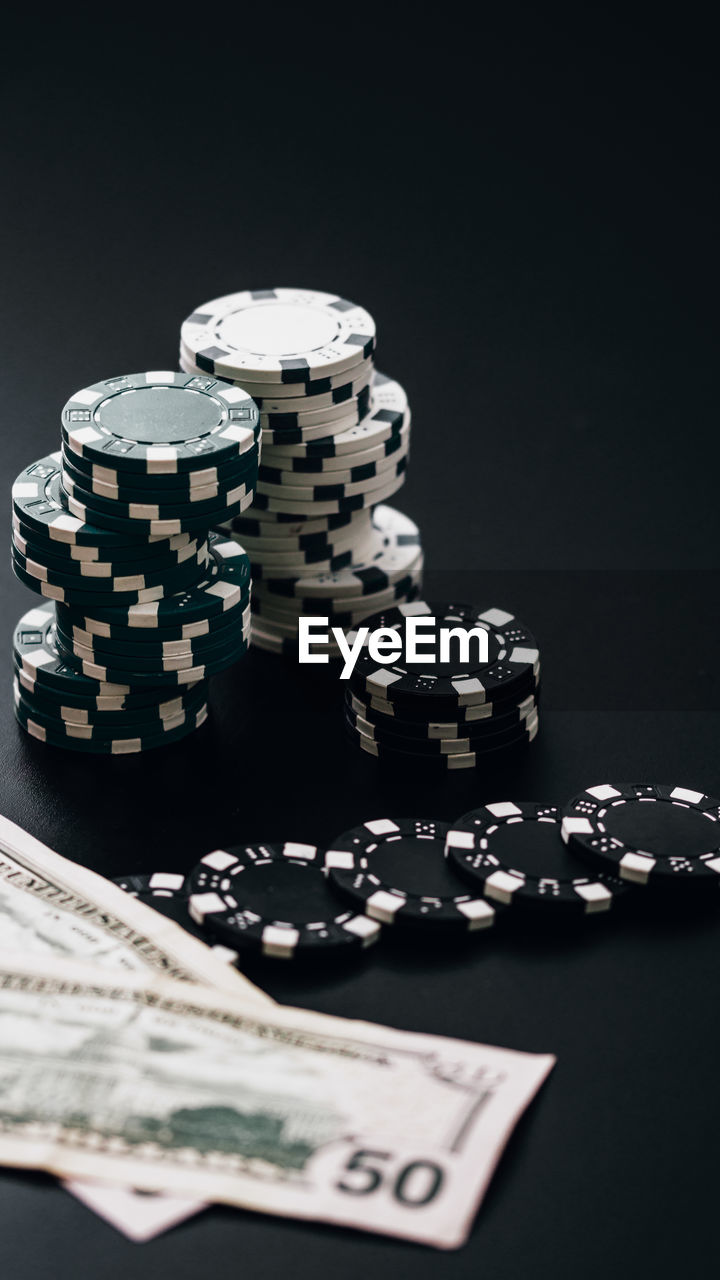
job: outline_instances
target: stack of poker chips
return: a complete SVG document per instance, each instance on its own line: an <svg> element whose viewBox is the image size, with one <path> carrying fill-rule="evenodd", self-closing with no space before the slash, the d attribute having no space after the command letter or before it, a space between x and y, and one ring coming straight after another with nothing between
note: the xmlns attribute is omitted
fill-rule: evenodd
<svg viewBox="0 0 720 1280"><path fill-rule="evenodd" d="M365 620L364 625L371 631L381 628L397 632L402 651L386 665L379 665L364 646L349 679L345 703L345 727L354 745L380 760L415 769L427 766L443 770L482 769L498 757L528 744L537 735L540 668L539 652L533 636L515 616L497 607L477 609L468 605L417 601L388 609ZM435 627L422 632L422 652L438 655L440 631L455 632L456 640L450 640L448 661L440 662L407 658L407 622L416 618L434 619ZM458 633L480 629L487 634L487 659L482 661L477 639L470 638L467 653L462 654L457 641ZM354 643L355 635L351 631L347 640Z"/></svg>
<svg viewBox="0 0 720 1280"><path fill-rule="evenodd" d="M243 657L250 641L250 561L238 542L209 531L215 524L244 510L252 501L259 457L259 418L250 396L213 378L163 371L114 378L80 391L66 404L62 417L62 451L29 465L13 484L13 568L18 578L50 603L25 615L16 629L14 650L16 715L34 738L78 750L119 754L140 751L182 738L205 721L208 678Z"/></svg>
<svg viewBox="0 0 720 1280"><path fill-rule="evenodd" d="M272 652L295 651L299 616L327 616L329 625L347 628L390 603L414 599L421 589L423 560L417 527L384 503L403 485L409 452L410 412L403 387L374 369L375 323L365 310L336 296L307 290L277 289L237 293L208 302L183 321L179 365L188 373L208 372L226 378L252 396L260 410L263 454L252 513L236 517L225 529L240 539L251 558L253 577L253 643Z"/></svg>

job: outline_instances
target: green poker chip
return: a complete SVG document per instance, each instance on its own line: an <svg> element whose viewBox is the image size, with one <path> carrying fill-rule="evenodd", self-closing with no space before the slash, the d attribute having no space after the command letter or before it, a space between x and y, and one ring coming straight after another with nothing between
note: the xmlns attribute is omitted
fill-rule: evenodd
<svg viewBox="0 0 720 1280"><path fill-rule="evenodd" d="M140 528L114 530L87 522L70 513L60 482L62 455L56 452L28 465L15 480L12 489L12 499L14 515L24 528L33 530L41 539L68 545L89 546L109 554L115 548L137 547L140 552L144 543L163 544L167 550L174 534L183 534L184 530L176 530L173 534L151 535L150 540Z"/></svg>
<svg viewBox="0 0 720 1280"><path fill-rule="evenodd" d="M42 686L29 687L23 680L22 673L16 670L13 675L20 697L30 706L50 719L54 725L60 722L67 724L115 727L136 724L159 729L169 720L173 720L182 711L196 711L207 701L208 691L207 683L203 682L175 693L167 690L155 691L147 705L132 705L115 708L92 705L84 706L50 696ZM112 731L108 736L117 736Z"/></svg>
<svg viewBox="0 0 720 1280"><path fill-rule="evenodd" d="M240 486L229 494L234 500L228 504L213 506L212 510L193 508L192 514L185 516L167 516L158 514L157 518L140 518L118 513L123 511L123 505L108 499L109 507L99 508L94 495L83 494L81 498L72 496L62 482L61 489L69 512L82 522L98 521L114 532L130 536L136 533L141 537L153 536L168 537L181 533L208 529L240 514L252 504L255 494L253 487Z"/></svg>
<svg viewBox="0 0 720 1280"><path fill-rule="evenodd" d="M74 635L76 631L98 637L131 645L151 638L161 645L171 644L212 637L229 626L234 626L237 621L237 614L243 612L249 602L249 594L242 594L236 604L224 613L178 621L174 624L156 626L154 618L146 613L135 615L129 623L110 622L96 612L95 617L73 606L57 605L57 619L66 635Z"/></svg>
<svg viewBox="0 0 720 1280"><path fill-rule="evenodd" d="M29 554L24 554L13 538L12 550L13 560L26 575L70 591L78 591L84 594L98 593L100 597L142 592L157 587L163 587L166 594L179 590L203 578L208 568L209 556L207 543L203 542L189 555L184 554L181 561L175 560L169 565L155 568L151 560L146 571L134 572L135 565L116 576L96 575L76 570L68 571L64 568L57 569L54 563L39 561Z"/></svg>
<svg viewBox="0 0 720 1280"><path fill-rule="evenodd" d="M66 648L78 646L93 650L101 659L111 662L112 656L133 656L160 659L191 655L202 661L210 651L227 645L233 636L248 629L250 621L250 596L241 609L233 610L216 629L201 636L167 640L160 632L135 631L130 637L118 638L114 635L109 638L72 624L67 631L58 613L57 622L57 632Z"/></svg>
<svg viewBox="0 0 720 1280"><path fill-rule="evenodd" d="M151 687L184 686L216 675L244 657L248 650L250 640L242 639L226 650L211 663L201 663L195 666L163 671L155 669L143 672L108 666L79 656L66 648L58 637L57 642L58 652L69 665L75 665L82 674L103 684L118 684L127 679L129 687Z"/></svg>
<svg viewBox="0 0 720 1280"><path fill-rule="evenodd" d="M65 706L25 689L16 675L13 682L15 702L23 707L25 711L53 733L70 733L76 736L107 738L134 737L138 735L159 734L180 726L181 719L200 710L207 700L207 687L204 683L188 692L156 702L153 707L111 712L96 711L92 714Z"/></svg>
<svg viewBox="0 0 720 1280"><path fill-rule="evenodd" d="M85 475L69 464L63 456L62 487L66 493L80 502L101 512L143 522L169 518L191 518L233 505L255 487L257 472L256 464L240 473L231 485L219 490L212 488L198 491L195 498L184 501L154 490L146 491L129 491L125 487L117 493L105 492Z"/></svg>
<svg viewBox="0 0 720 1280"><path fill-rule="evenodd" d="M96 736L91 729L84 730L79 726L60 727L54 730L41 723L39 716L28 710L24 702L19 698L15 703L15 714L20 724L29 735L49 745L92 754L133 754L170 745L182 740L204 724L207 718L207 705L203 704L197 711L182 714L158 732L145 732L130 736L120 737Z"/></svg>
<svg viewBox="0 0 720 1280"><path fill-rule="evenodd" d="M251 570L249 556L238 543L213 533L208 540L210 559L209 570L201 582L184 592L153 602L125 607L114 606L90 611L92 617L104 624L148 629L178 628L192 622L220 618L229 614L231 610L244 607L251 586Z"/></svg>
<svg viewBox="0 0 720 1280"><path fill-rule="evenodd" d="M197 471L151 474L133 471L129 473L112 466L101 465L75 453L63 437L62 457L71 474L75 473L87 489L95 491L94 485L99 485L98 492L104 493L107 488L120 490L119 497L123 497L123 491L128 491L130 500L155 495L164 502L191 502L196 492L213 487L220 491L233 487L243 476L258 467L259 449L251 449L226 463L216 466L204 467Z"/></svg>
<svg viewBox="0 0 720 1280"><path fill-rule="evenodd" d="M111 577L131 573L158 570L180 564L199 550L206 537L200 533L193 534L183 533L170 539L149 541L137 539L130 545L106 550L101 548L64 543L44 538L14 517L12 532L13 543L22 554L65 573L78 574L89 578L100 575Z"/></svg>
<svg viewBox="0 0 720 1280"><path fill-rule="evenodd" d="M232 656L240 645L248 645L251 615L246 611L241 616L241 621L216 643L198 651L168 655L144 652L139 648L122 652L101 650L96 646L90 646L64 635L58 627L56 634L59 650L79 660L110 668L115 672L126 671L144 675L155 672L178 671L201 666L215 666L225 659L234 660ZM128 675L128 679L132 682L132 675Z"/></svg>
<svg viewBox="0 0 720 1280"><path fill-rule="evenodd" d="M63 435L73 452L92 461L127 472L161 474L192 471L223 463L255 448L260 429L258 410L250 395L241 388L207 375L162 371L119 376L82 389L70 398L62 412Z"/></svg>
<svg viewBox="0 0 720 1280"><path fill-rule="evenodd" d="M105 602L111 602L118 607L129 607L133 605L157 601L165 597L169 598L183 589L191 587L203 573L206 564L183 566L182 572L164 575L166 585L150 586L135 590L122 591L118 589L101 591L92 589L86 590L60 585L59 581L49 581L47 577L38 576L37 570L42 570L42 566L32 566L32 571L28 571L25 560L13 548L12 565L15 575L25 586L50 600L92 609L105 607Z"/></svg>
<svg viewBox="0 0 720 1280"><path fill-rule="evenodd" d="M126 680L111 683L88 678L67 662L57 647L55 609L51 603L44 603L33 608L21 618L15 629L13 641L13 657L15 670L24 689L31 693L38 689L48 697L90 710L94 708L108 710L152 705L153 701L164 701L167 696L165 691L133 690Z"/></svg>

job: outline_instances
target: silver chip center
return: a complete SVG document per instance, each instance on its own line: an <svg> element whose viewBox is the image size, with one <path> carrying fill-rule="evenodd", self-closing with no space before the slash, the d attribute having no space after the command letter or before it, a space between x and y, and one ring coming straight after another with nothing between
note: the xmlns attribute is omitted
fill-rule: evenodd
<svg viewBox="0 0 720 1280"><path fill-rule="evenodd" d="M178 443L206 435L223 423L227 415L220 402L215 397L186 387L151 386L142 388L130 388L123 390L103 401L96 410L95 420L102 429L118 437L148 444Z"/></svg>

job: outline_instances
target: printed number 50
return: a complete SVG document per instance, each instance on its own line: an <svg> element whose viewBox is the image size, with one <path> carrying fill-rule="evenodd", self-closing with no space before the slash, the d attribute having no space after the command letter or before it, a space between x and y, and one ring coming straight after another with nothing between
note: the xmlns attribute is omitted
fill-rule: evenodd
<svg viewBox="0 0 720 1280"><path fill-rule="evenodd" d="M441 1189L444 1175L442 1168L433 1162L421 1160L410 1162L398 1171L391 1170L383 1163L392 1159L392 1153L374 1150L358 1150L351 1155L344 1167L344 1176L336 1185L337 1189L353 1195L368 1195L374 1193L389 1181L390 1194L405 1207L423 1207L435 1200Z"/></svg>

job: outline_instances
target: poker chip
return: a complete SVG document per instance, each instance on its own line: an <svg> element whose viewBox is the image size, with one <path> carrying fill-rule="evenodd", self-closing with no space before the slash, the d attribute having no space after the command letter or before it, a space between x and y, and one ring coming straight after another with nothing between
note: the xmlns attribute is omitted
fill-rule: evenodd
<svg viewBox="0 0 720 1280"><path fill-rule="evenodd" d="M263 446L276 445L284 449L291 446L309 447L315 441L321 442L349 431L363 423L371 412L372 390L378 372L374 371L365 384L355 389L355 395L327 405L318 405L315 399L307 400L298 408L288 409L286 400L282 399L259 413Z"/></svg>
<svg viewBox="0 0 720 1280"><path fill-rule="evenodd" d="M309 388L312 394L285 394L285 389L279 386L272 395L265 386L265 394L261 394L262 389L250 381L237 384L246 387L250 395L257 395L257 408L261 414L283 415L330 409L344 409L344 417L353 417L355 404L360 407L360 397L369 392L372 379L372 370L367 368L357 376L354 368L347 372L348 378L352 380L333 387L330 383L322 385L319 381ZM303 432L303 438L312 438L317 432L309 428ZM181 358L180 365L186 369L190 368Z"/></svg>
<svg viewBox="0 0 720 1280"><path fill-rule="evenodd" d="M69 512L60 483L62 455L59 451L31 464L20 473L12 487L13 512L22 527L40 536L41 545L46 541L82 546L89 546L111 558L115 548L129 546L140 555L143 544L154 544L167 548L174 540L175 534L145 536L136 527L124 535L104 525L95 525L78 518Z"/></svg>
<svg viewBox="0 0 720 1280"><path fill-rule="evenodd" d="M156 599L173 594L202 580L210 562L207 543L203 542L198 550L170 567L140 574L124 573L116 578L85 572L63 572L46 563L42 564L22 553L13 540L12 551L13 567L23 581L33 580L40 584L57 588L52 597L71 603L74 592L82 597L95 592L100 603L105 596L109 602L125 599L140 602L144 599Z"/></svg>
<svg viewBox="0 0 720 1280"><path fill-rule="evenodd" d="M206 465L201 457L197 469L158 472L133 470L127 473L110 455L102 465L74 452L64 440L60 456L73 468L89 480L113 488L125 488L145 494L149 491L160 493L165 501L190 501L194 493L214 486L219 489L231 487L236 478L245 474L257 463L260 447L259 442L257 451L252 448L225 462L214 465Z"/></svg>
<svg viewBox="0 0 720 1280"><path fill-rule="evenodd" d="M350 829L334 840L325 855L325 864L332 882L339 894L361 907L369 917L387 925L415 927L439 927L465 932L489 928L495 921L495 910L485 898L468 892L447 862L443 852L449 824L429 819L377 819Z"/></svg>
<svg viewBox="0 0 720 1280"><path fill-rule="evenodd" d="M387 764L406 770L449 772L470 769L487 769L497 760L524 749L534 741L539 729L539 719L537 713L528 718L516 731L485 741L472 739L467 745L469 749L460 749L455 741L445 747L440 743L416 745L417 740L404 740L401 745L395 740L370 736L359 727L357 718L345 711L345 729L352 743L366 753Z"/></svg>
<svg viewBox="0 0 720 1280"><path fill-rule="evenodd" d="M300 496L288 495L281 486L259 485L255 498L255 505L259 511L297 515L326 516L351 512L383 502L397 491L404 482L407 459L403 458L388 470L379 483L362 482L358 484L338 487L343 491L335 496L324 497L318 491L323 485L297 491ZM158 527L152 532L165 532ZM173 529L168 532L182 531ZM185 528L192 527L186 523Z"/></svg>
<svg viewBox="0 0 720 1280"><path fill-rule="evenodd" d="M197 712L183 713L171 721L163 721L160 730L129 736L96 735L93 728L59 723L54 729L48 728L34 710L30 710L22 699L15 697L15 715L22 728L32 737L47 744L81 752L116 755L123 754L133 754L173 744L186 737L204 724L207 717L207 707L204 703Z"/></svg>
<svg viewBox="0 0 720 1280"><path fill-rule="evenodd" d="M185 877L179 874L169 873L153 873L132 875L113 879L113 883L134 897L153 898L159 897L168 899L186 896L185 885Z"/></svg>
<svg viewBox="0 0 720 1280"><path fill-rule="evenodd" d="M300 617L328 613L344 613L350 616L357 614L361 618L387 606L399 598L404 599L411 588L419 585L422 579L423 559L421 554L412 561L410 570L394 580L384 585L380 582L376 591L372 579L358 584L359 588L366 587L366 591L359 590L359 595L333 594L333 580L341 575L318 575L326 584L326 593L323 597L317 593L305 597L287 596L273 590L273 582L260 581L254 584L254 604L259 613L272 612L277 616L292 621Z"/></svg>
<svg viewBox="0 0 720 1280"><path fill-rule="evenodd" d="M84 633L78 637L84 642L85 634L106 639L116 639L133 644L152 637L162 646L190 640L210 638L227 627L235 627L238 621L238 611L245 613L249 599L249 591L242 594L238 604L224 613L196 617L186 620L181 614L174 624L168 623L158 627L154 623L151 615L137 611L124 622L109 621L104 617L90 616L79 610L61 605L56 606L58 620L64 633L75 639L75 631Z"/></svg>
<svg viewBox="0 0 720 1280"><path fill-rule="evenodd" d="M347 484L353 481L378 475L409 452L410 438L410 421L398 431L374 445L365 445L340 453L316 454L305 452L300 455L286 454L275 446L258 467L258 481L299 487L310 485Z"/></svg>
<svg viewBox="0 0 720 1280"><path fill-rule="evenodd" d="M487 898L506 906L531 908L578 916L607 912L629 887L618 876L605 873L590 877L581 859L563 843L561 836L561 813L555 806L532 803L498 802L474 809L457 820L446 833L445 854L454 870Z"/></svg>
<svg viewBox="0 0 720 1280"><path fill-rule="evenodd" d="M20 531L13 527L11 547L23 557L46 568L50 573L61 573L69 576L86 590L92 589L95 581L117 577L147 575L171 571L206 551L206 540L195 537L178 550L162 555L139 556L136 548L133 558L126 558L112 561L91 556L74 557L68 552L89 549L72 547L49 541L44 545L24 537ZM64 547L63 551L57 552L58 547Z"/></svg>
<svg viewBox="0 0 720 1280"><path fill-rule="evenodd" d="M603 872L616 874L624 883L654 887L707 888L717 884L720 873L720 800L690 788L655 784L624 784L593 785L570 800L562 812L562 838L579 858Z"/></svg>
<svg viewBox="0 0 720 1280"><path fill-rule="evenodd" d="M169 484L165 479L131 472L127 478L122 473L88 463L63 446L61 453L64 475L69 476L75 490L85 492L90 498L99 497L112 502L133 507L152 506L165 515L184 514L187 509L220 504L228 501L228 495L242 485L247 489L254 486L258 468L258 454L253 452L248 462L233 466L216 479L203 484L195 483L195 472L183 472L171 475ZM116 479L108 480L101 473L115 475Z"/></svg>
<svg viewBox="0 0 720 1280"><path fill-rule="evenodd" d="M259 409L269 404L282 406L287 403L292 407L320 402L327 406L327 397L331 397L334 404L340 404L355 397L360 389L364 389L371 381L373 369L372 357L358 361L348 369L331 376L314 378L305 382L277 383L249 379L244 374L241 380L244 389L251 395ZM196 367L189 352L180 344L180 363L186 371L194 371Z"/></svg>
<svg viewBox="0 0 720 1280"><path fill-rule="evenodd" d="M115 624L153 629L179 626L192 621L224 616L232 610L242 610L248 603L251 579L249 558L242 548L235 540L226 540L215 534L210 534L208 541L210 564L209 570L201 582L186 591L152 602L123 607L117 605L95 610L93 616L109 625Z"/></svg>
<svg viewBox="0 0 720 1280"><path fill-rule="evenodd" d="M366 648L360 653L350 683L353 690L361 696L377 696L402 707L422 703L428 709L428 719L453 718L458 708L483 703L499 695L524 697L536 687L540 670L539 651L529 629L510 613L497 607L477 609L469 605L416 601L375 615L366 622L371 631L380 628L396 631L403 643L403 653L389 665L378 665ZM409 618L430 618L436 620L436 634L444 630L463 631L483 630L487 633L488 655L485 662L471 655L470 661L462 663L452 647L448 662L408 661L406 655L406 625Z"/></svg>
<svg viewBox="0 0 720 1280"><path fill-rule="evenodd" d="M138 661L129 666L125 666L91 650L83 652L78 645L71 649L65 646L58 636L57 642L58 652L68 662L79 668L83 674L101 684L117 684L126 679L131 687L153 687L182 686L206 680L231 666L246 654L250 643L249 636L237 641L211 660L183 666L169 660L149 664L142 670L143 663Z"/></svg>
<svg viewBox="0 0 720 1280"><path fill-rule="evenodd" d="M324 515L299 516L282 512L267 511L262 507L253 510L252 515L242 515L232 518L232 529L242 535L274 540L306 538L310 536L335 534L342 530L349 534L356 518L352 513L331 513ZM362 518L369 520L369 514Z"/></svg>
<svg viewBox="0 0 720 1280"><path fill-rule="evenodd" d="M98 522L119 533L132 534L137 530L140 536L155 536L170 537L179 533L211 528L216 524L246 509L253 502L254 490L244 485L239 486L228 495L229 501L208 509L201 504L192 504L187 513L164 516L157 507L116 502L82 492L63 471L61 478L61 490L70 513L83 523ZM157 510L156 516L150 513Z"/></svg>
<svg viewBox="0 0 720 1280"><path fill-rule="evenodd" d="M148 874L136 874L116 878L112 881L116 886L182 927L187 932L210 946L214 953L228 964L236 964L238 960L237 952L227 947L212 944L206 934L191 917L188 910L188 887L186 877L176 873L156 872Z"/></svg>
<svg viewBox="0 0 720 1280"><path fill-rule="evenodd" d="M420 699L416 702L410 700L394 703L381 697L365 694L361 697L348 690L348 700L356 712L371 720L380 717L377 723L396 722L403 724L402 732L413 734L419 730L426 736L433 736L432 731L436 725L457 725L460 734L471 732L473 725L487 718L499 718L517 711L522 719L526 705L539 704L541 686L538 681L530 694L518 701L517 697L498 698L482 703L453 708L452 719L437 721L428 718L431 708ZM438 736L452 736L452 734L441 734Z"/></svg>
<svg viewBox="0 0 720 1280"><path fill-rule="evenodd" d="M92 626L92 630L65 620L64 612L57 611L57 631L66 647L75 643L94 650L99 654L127 654L163 659L186 655L202 656L222 645L226 646L239 629L243 636L249 634L250 610L247 604L239 617L233 612L218 620L220 624L199 634L175 637L166 635L165 629L147 630L135 628L112 628L109 636L105 634L106 628L95 620L87 620Z"/></svg>
<svg viewBox="0 0 720 1280"><path fill-rule="evenodd" d="M346 697L346 712L357 728L368 736L400 746L408 741L452 743L462 741L482 746L483 742L495 741L497 733L514 731L538 715L538 701L534 694L508 709L501 707L495 709L495 714L472 720L459 721L431 722L420 720L404 720L375 709L348 690ZM459 749L449 747L447 751Z"/></svg>
<svg viewBox="0 0 720 1280"><path fill-rule="evenodd" d="M257 559L260 565L269 559L275 566L295 556L321 555L330 556L361 546L366 549L370 544L372 512L368 509L346 518L339 526L320 527L318 519L309 521L310 529L296 531L293 525L267 526L267 533L252 532L261 527L258 520L249 521L242 517L236 517L231 522L232 536L241 541L253 561Z"/></svg>
<svg viewBox="0 0 720 1280"><path fill-rule="evenodd" d="M47 690L23 678L23 672L16 670L14 677L18 696L29 710L51 722L48 727L55 730L72 725L108 730L107 736L129 736L124 732L129 726L135 732L146 732L134 726L146 725L149 731L158 731L183 713L198 711L207 699L207 684L199 683L176 695L159 702L155 696L150 704L144 706L126 705L116 708L104 709L93 704L78 705L82 699L63 700L49 694Z"/></svg>
<svg viewBox="0 0 720 1280"><path fill-rule="evenodd" d="M69 570L82 563L99 563L113 566L113 573L123 573L125 569L114 569L115 565L140 564L161 567L180 557L182 552L189 554L199 549L203 535L184 533L166 539L154 538L149 540L134 538L125 543L117 543L111 547L94 546L62 541L44 535L24 524L13 512L12 527L12 536L22 551L26 546L32 549L35 558L43 559L50 558L59 565L64 565Z"/></svg>
<svg viewBox="0 0 720 1280"><path fill-rule="evenodd" d="M189 876L189 910L193 919L229 946L278 958L309 958L327 949L361 950L378 941L379 925L365 914L346 909L333 892L323 865L322 853L315 845L288 843L241 845L213 851L200 860Z"/></svg>
<svg viewBox="0 0 720 1280"><path fill-rule="evenodd" d="M261 414L264 444L273 444L272 459L296 458L326 459L373 449L399 437L410 425L410 414L406 393L400 384L375 370L367 396L367 412L358 414L355 422L343 422L342 428L336 425L343 419L336 406L324 411L315 409L307 412L284 416L289 419L282 428L277 414ZM322 413L334 413L337 417L322 419L330 425L325 435L315 432L311 435L306 429L313 426ZM266 420L268 428L274 429L275 434L272 438L267 435ZM297 439L289 439L290 433L300 433Z"/></svg>
<svg viewBox="0 0 720 1280"><path fill-rule="evenodd" d="M368 596L357 601L345 599L335 602L327 601L321 602L313 598L304 603L300 612L286 611L271 604L255 590L253 597L254 617L265 626L275 629L278 633L292 637L298 635L300 617L320 619L327 618L326 631L335 626L348 631L362 624L368 615L384 601L387 605L400 598L410 601L420 595L421 585L420 575L409 575L389 589L374 596Z"/></svg>
<svg viewBox="0 0 720 1280"><path fill-rule="evenodd" d="M119 674L123 669L143 675L192 668L202 665L216 667L223 662L231 663L238 647L249 643L250 635L250 612L248 607L243 613L240 625L220 634L213 643L208 643L185 652L168 654L157 648L127 645L124 649L104 647L92 636L93 644L88 643L74 634L70 636L65 635L58 625L56 632L58 647L60 652L90 663L103 665Z"/></svg>
<svg viewBox="0 0 720 1280"><path fill-rule="evenodd" d="M194 716L206 707L202 697L194 697L183 703L173 715L160 717L127 720L124 715L111 720L94 718L84 721L70 720L57 715L53 707L28 694L21 686L16 676L13 683L13 689L16 711L56 737L64 737L90 742L122 741L127 739L160 740L187 725Z"/></svg>
<svg viewBox="0 0 720 1280"><path fill-rule="evenodd" d="M300 456L288 455L276 449L272 453L273 467L262 465L259 469L259 479L263 481L272 479L274 474L279 474L281 482L298 485L313 483L347 483L367 475L379 474L390 461L406 455L409 449L409 426L376 445L341 454L315 455L306 453Z"/></svg>
<svg viewBox="0 0 720 1280"><path fill-rule="evenodd" d="M320 376L333 377L372 355L375 343L375 325L370 315L361 308L334 295L311 290L279 288L259 291L245 291L218 298L204 304L189 316L181 326L181 343L197 365L209 373L240 380L245 379L274 384L307 382Z"/></svg>
<svg viewBox="0 0 720 1280"><path fill-rule="evenodd" d="M99 382L74 394L62 410L63 439L74 454L105 466L111 464L125 473L136 471L159 475L198 469L217 464L256 449L260 418L252 398L240 388L209 377L162 371L127 375Z"/></svg>
<svg viewBox="0 0 720 1280"><path fill-rule="evenodd" d="M253 580L270 582L275 580L288 581L288 571L296 569L310 573L334 573L341 569L352 566L356 552L352 546L333 554L331 548L325 550L313 549L306 553L302 552L284 557L265 555L259 558L258 553L253 552Z"/></svg>
<svg viewBox="0 0 720 1280"><path fill-rule="evenodd" d="M367 541L367 549L361 562L329 572L316 571L310 574L281 578L268 574L264 562L260 561L257 579L264 583L267 578L267 593L288 598L324 598L362 597L387 588L422 564L419 530L412 520L390 506L382 505L373 509Z"/></svg>

